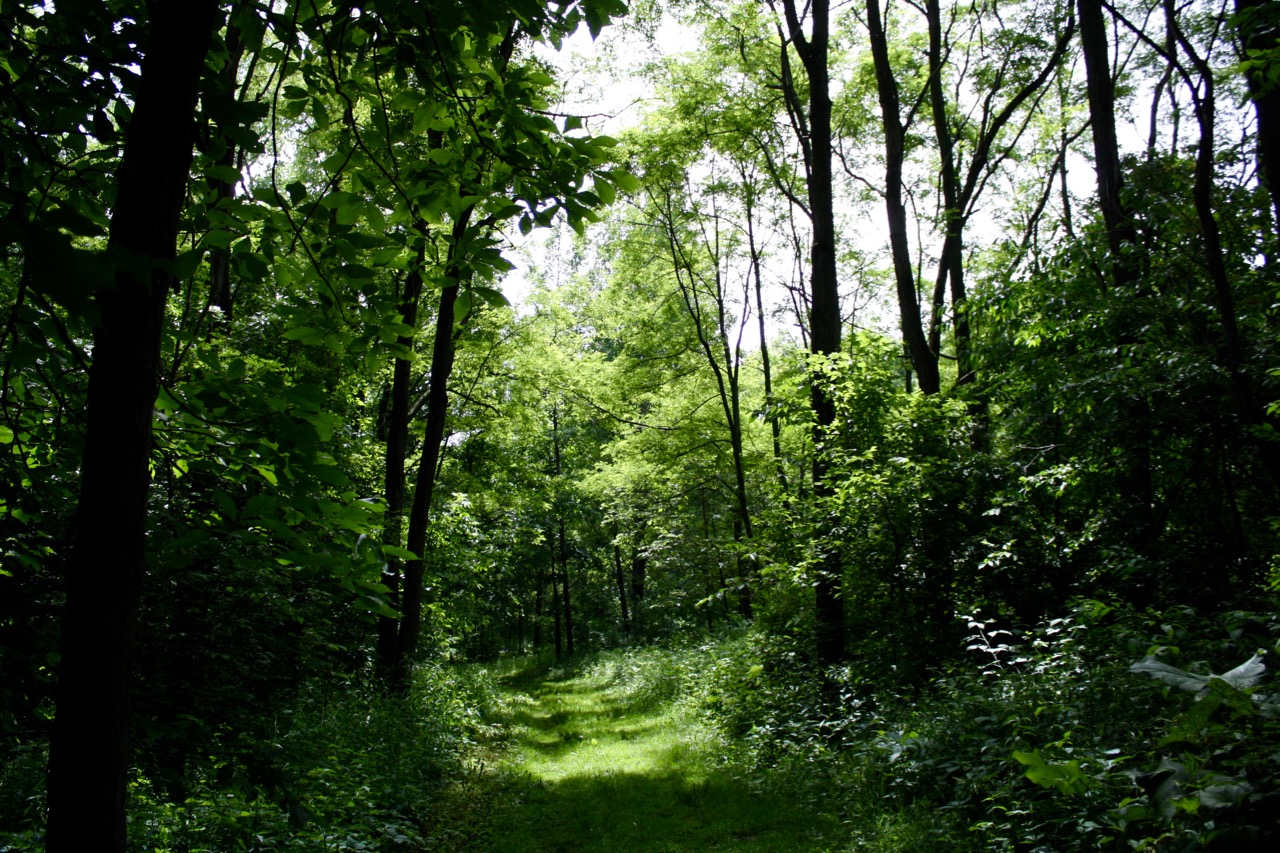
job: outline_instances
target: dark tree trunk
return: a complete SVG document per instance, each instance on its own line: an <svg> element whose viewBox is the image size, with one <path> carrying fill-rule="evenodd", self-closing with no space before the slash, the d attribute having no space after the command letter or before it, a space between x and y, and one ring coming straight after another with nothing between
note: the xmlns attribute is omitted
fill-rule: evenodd
<svg viewBox="0 0 1280 853"><path fill-rule="evenodd" d="M533 644L535 652L540 651L543 643L542 628L544 606L543 601L545 582L540 575L535 593L535 601L533 631Z"/></svg>
<svg viewBox="0 0 1280 853"><path fill-rule="evenodd" d="M941 388L937 353L931 349L921 321L919 297L911 259L906 210L902 195L903 170L906 154L906 129L901 118L899 90L890 59L882 9L879 0L867 0L868 28L882 116L886 158L885 201L902 334L921 392L927 395L938 393Z"/></svg>
<svg viewBox="0 0 1280 853"><path fill-rule="evenodd" d="M755 299L766 405L772 406L773 398L772 374L763 301L762 264L761 251L756 244L754 226L754 187L747 187L745 198L747 237ZM773 457L778 484L784 495L789 491L781 447L781 419L771 412L768 418L771 431ZM744 169L741 174L745 186L747 183L747 176Z"/></svg>
<svg viewBox="0 0 1280 853"><path fill-rule="evenodd" d="M402 544L411 399L412 365L408 359L396 358L394 362L390 406L388 418L384 484L387 508L383 542L398 547ZM384 681L391 681L396 673L399 618L380 616L377 625L377 658L378 670ZM400 311L404 325L416 328L419 301L423 283L419 273L415 271L406 278ZM401 560L394 556L389 556L382 577L382 583L389 588L390 605L394 608L400 605ZM400 336L399 344L412 349L413 338ZM419 248L419 265L425 260L424 251Z"/></svg>
<svg viewBox="0 0 1280 853"><path fill-rule="evenodd" d="M1122 197L1123 177L1116 134L1114 84L1111 75L1106 24L1100 0L1078 0L1080 40L1085 64L1089 110L1093 138L1099 203L1107 233L1111 284L1116 299L1126 302L1115 335L1121 350L1127 354L1135 351L1138 337L1126 310L1135 297L1141 295L1141 276L1137 258L1136 231ZM1122 426L1116 439L1122 456L1117 474L1117 487L1124 505L1120 522L1139 551L1148 551L1156 536L1152 504L1154 492L1150 455L1150 415L1141 391L1121 390Z"/></svg>
<svg viewBox="0 0 1280 853"><path fill-rule="evenodd" d="M558 556L562 580L565 633L567 653L571 656L575 653L574 640L574 626L572 612L572 603L570 587L570 578L567 543L564 520L560 519L558 523Z"/></svg>
<svg viewBox="0 0 1280 853"><path fill-rule="evenodd" d="M403 692L409 689L413 659L416 653L421 625L422 598L426 542L437 471L447 418L448 399L447 386L452 371L456 349L453 337L454 311L460 285L454 284L442 288L438 308L427 396L425 434L415 487L414 499L410 514L407 547L416 556L405 564L400 603L401 616L392 671L392 688ZM459 251L470 217L470 209L453 225L451 253ZM451 259L449 280L458 281L461 273L456 255Z"/></svg>
<svg viewBox="0 0 1280 853"><path fill-rule="evenodd" d="M1116 131L1114 86L1110 71L1109 48L1105 21L1100 0L1078 0L1079 25L1082 51L1086 69L1087 93L1094 148L1099 204L1104 219L1117 285L1122 287L1132 283L1137 274L1132 265L1124 261L1124 247L1136 242L1136 232L1121 197L1123 182Z"/></svg>
<svg viewBox="0 0 1280 853"><path fill-rule="evenodd" d="M551 565L552 607L554 630L554 649L556 658L560 658L563 653L563 643L561 621L563 611L561 605L559 578L553 555Z"/></svg>
<svg viewBox="0 0 1280 853"><path fill-rule="evenodd" d="M228 249L215 249L209 255L209 268L210 304L219 308L221 325L225 330L231 324L234 305L230 269L230 253ZM226 62L217 77L218 97L230 102L236 102L244 48L243 40L239 28L229 22L224 39L227 51ZM225 168L237 168L240 151L233 138L234 127L220 126L212 129L210 141L224 147L215 164ZM222 176L210 178L209 183L215 195L215 206L233 198L235 194L235 183Z"/></svg>
<svg viewBox="0 0 1280 853"><path fill-rule="evenodd" d="M94 331L93 361L89 377L86 434L75 535L66 570L66 596L55 722L50 747L46 849L54 853L124 851L132 651L140 591L145 572L145 543L152 428L166 300L172 275L156 265L175 258L178 227L192 160L195 110L205 57L216 22L217 4L211 0L171 0L152 4L150 30L133 117L128 128L111 223L109 248L139 264L121 263L112 286L97 292L102 319Z"/></svg>
<svg viewBox="0 0 1280 853"><path fill-rule="evenodd" d="M1232 397L1238 419L1250 430L1250 438L1273 484L1280 484L1280 449L1264 432L1264 407L1256 405L1252 384L1246 369L1245 347L1238 324L1233 287L1228 274L1221 233L1214 210L1214 193L1216 98L1212 67L1198 55L1177 24L1174 8L1166 4L1169 27L1201 78L1201 90L1193 99L1198 126L1200 131L1193 188L1193 198L1201 230L1206 265L1214 290L1214 300L1223 333L1221 355L1230 376Z"/></svg>
<svg viewBox="0 0 1280 853"><path fill-rule="evenodd" d="M810 349L814 354L828 355L840 352L842 335L837 272L833 190L831 121L832 109L829 91L828 47L829 39L829 0L813 0L811 33L806 37L793 0L784 0L789 35L806 69L809 87L808 120L811 144L808 181L808 200L812 217L810 337ZM845 644L841 554L837 548L828 545L823 551L815 586L816 635L816 655L819 666L831 666L843 660ZM821 499L833 494L823 447L828 429L835 421L835 405L818 382L812 382L811 405L815 413L813 478L815 496Z"/></svg>
<svg viewBox="0 0 1280 853"><path fill-rule="evenodd" d="M633 621L640 618L636 611L639 603L643 600L646 590L647 558L637 546L631 558L630 571L630 588L633 616Z"/></svg>

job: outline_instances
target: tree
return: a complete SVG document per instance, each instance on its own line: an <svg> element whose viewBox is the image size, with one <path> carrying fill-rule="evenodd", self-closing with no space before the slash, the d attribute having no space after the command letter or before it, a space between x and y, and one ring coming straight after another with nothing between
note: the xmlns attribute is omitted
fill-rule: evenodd
<svg viewBox="0 0 1280 853"><path fill-rule="evenodd" d="M113 283L94 294L102 316L95 328L76 537L67 565L67 593L55 726L50 751L48 849L52 851L94 849L124 851L132 645L144 569L153 408L158 391L159 357L165 304L172 282L178 227L191 165L195 108L207 53L217 20L217 3L204 0L193 5L168 2L153 6L133 114L128 128L118 179L108 248L117 266Z"/></svg>
<svg viewBox="0 0 1280 853"><path fill-rule="evenodd" d="M810 249L810 308L809 319L810 351L818 357L840 352L842 331L836 256L835 202L832 166L832 113L829 66L830 10L827 0L816 0L808 10L809 32L807 33L795 0L782 0L782 14L787 34L787 44L794 48L804 66L808 96L804 126L796 125L797 136L805 136L808 205L812 222L812 241ZM841 588L841 559L837 549L820 547L822 555L814 588L817 619L816 657L821 666L833 666L845 656L844 605ZM823 450L825 434L835 420L835 407L820 383L814 382L812 392L815 452L812 475L815 495L821 498L831 493ZM798 107L798 94L793 81L787 97Z"/></svg>

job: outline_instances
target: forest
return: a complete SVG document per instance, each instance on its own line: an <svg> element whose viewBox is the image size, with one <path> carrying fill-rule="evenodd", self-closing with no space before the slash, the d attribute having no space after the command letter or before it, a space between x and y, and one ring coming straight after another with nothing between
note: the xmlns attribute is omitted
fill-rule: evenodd
<svg viewBox="0 0 1280 853"><path fill-rule="evenodd" d="M1280 844L1280 323L1280 5L1262 0L159 0L3 0L0 36L0 851L475 851L1264 851Z"/></svg>

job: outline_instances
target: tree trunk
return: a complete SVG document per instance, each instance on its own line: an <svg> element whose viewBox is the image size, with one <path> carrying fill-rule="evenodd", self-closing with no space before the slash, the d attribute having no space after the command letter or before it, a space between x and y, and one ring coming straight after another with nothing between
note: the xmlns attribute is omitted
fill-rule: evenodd
<svg viewBox="0 0 1280 853"><path fill-rule="evenodd" d="M89 376L86 430L75 536L66 568L66 595L55 722L50 747L46 849L52 853L124 851L132 651L140 591L145 573L145 544L153 418L166 299L172 284L171 274L157 265L175 258L178 228L192 161L195 111L204 62L216 21L217 4L211 0L172 0L151 4L152 17L135 109L126 134L108 245L122 260L112 285L97 292L102 319L94 331L93 361Z"/></svg>
<svg viewBox="0 0 1280 853"><path fill-rule="evenodd" d="M1099 204L1105 225L1110 256L1111 284L1115 298L1130 303L1140 292L1140 269L1136 261L1136 231L1121 195L1123 184L1115 122L1114 86L1110 69L1106 26L1100 0L1078 0L1080 39L1086 69L1088 104L1093 137ZM1150 418L1146 401L1123 388L1120 392L1123 425L1116 439L1122 455L1117 476L1117 487L1124 505L1120 522L1139 551L1148 551L1156 536L1152 504L1154 492L1150 455ZM1127 353L1136 349L1137 336L1133 321L1122 315L1116 330L1116 338L1121 350Z"/></svg>
<svg viewBox="0 0 1280 853"><path fill-rule="evenodd" d="M1214 192L1216 99L1212 67L1198 54L1179 28L1172 5L1166 4L1169 27L1199 75L1203 89L1193 99L1198 126L1200 130L1193 188L1193 197L1201 232L1207 270L1213 285L1215 306L1223 332L1221 355L1230 377L1232 399L1240 422L1249 429L1249 436L1273 485L1280 484L1280 449L1264 432L1264 407L1255 404L1252 384L1246 369L1245 347L1239 328L1232 285L1228 274L1220 229L1214 211Z"/></svg>
<svg viewBox="0 0 1280 853"><path fill-rule="evenodd" d="M542 628L544 606L543 601L545 582L539 574L535 595L535 601L533 631L533 644L535 653L541 650L543 642Z"/></svg>
<svg viewBox="0 0 1280 853"><path fill-rule="evenodd" d="M401 614L392 673L392 688L406 693L410 686L412 662L417 649L421 626L422 588L425 566L426 541L437 470L444 436L448 404L447 384L453 367L456 348L453 338L454 310L459 290L458 283L442 288L439 303L429 380L424 442L416 481L414 499L410 515L407 547L416 557L406 562L401 597ZM458 252L470 217L470 209L453 225L451 253ZM461 273L455 255L451 260L448 279L457 282Z"/></svg>
<svg viewBox="0 0 1280 853"><path fill-rule="evenodd" d="M766 405L771 407L773 403L773 391L771 365L763 301L762 265L761 250L756 246L754 224L754 187L747 187L745 197L746 227L756 308L762 368ZM776 476L780 490L784 495L788 493L788 486L782 453L780 419L771 411L768 417L772 439L772 450ZM741 176L745 186L748 179L743 170Z"/></svg>
<svg viewBox="0 0 1280 853"><path fill-rule="evenodd" d="M638 606L645 596L646 590L647 559L637 544L633 552L630 564L630 594L632 605L632 614L633 622L638 622L640 618Z"/></svg>
<svg viewBox="0 0 1280 853"><path fill-rule="evenodd" d="M789 34L806 68L809 87L808 120L812 151L808 183L808 199L812 217L810 337L810 351L817 355L828 355L840 352L842 334L836 256L832 162L831 113L828 60L829 24L829 0L813 0L811 34L806 37L793 0L784 1ZM815 586L816 636L816 658L821 667L831 666L843 660L845 644L841 554L836 547L825 546L823 550ZM813 477L815 495L820 501L833 493L823 446L828 430L835 420L835 406L818 381L812 382L811 405L815 413Z"/></svg>
<svg viewBox="0 0 1280 853"><path fill-rule="evenodd" d="M384 485L387 508L383 542L397 547L402 546L406 476L411 400L412 364L408 359L396 358L394 362L385 461ZM397 617L379 616L377 627L377 666L384 681L391 681L396 671L399 621ZM420 273L414 270L405 281L400 310L404 325L416 328L418 307L423 283ZM390 606L398 608L401 588L401 560L394 556L388 556L381 582L389 588ZM400 336L399 344L412 349L413 337ZM423 264L425 251L420 246L418 258L419 264Z"/></svg>
<svg viewBox="0 0 1280 853"><path fill-rule="evenodd" d="M566 648L568 655L573 656L575 652L574 643L574 634L567 542L564 521L562 517L558 522L558 554L562 580Z"/></svg>
<svg viewBox="0 0 1280 853"><path fill-rule="evenodd" d="M1136 242L1136 234L1130 216L1121 199L1123 176L1120 163L1115 118L1114 86L1110 70L1107 33L1100 0L1077 0L1082 53L1086 67L1087 93L1094 148L1099 204L1104 219L1117 286L1131 284L1136 275L1133 266L1125 261L1124 245Z"/></svg>
<svg viewBox="0 0 1280 853"><path fill-rule="evenodd" d="M885 201L902 334L921 392L927 395L938 393L941 387L937 353L931 349L921 322L919 298L910 253L906 208L902 198L903 169L906 153L906 129L901 120L899 91L890 60L882 10L879 0L867 0L868 28L882 116L886 158Z"/></svg>
<svg viewBox="0 0 1280 853"><path fill-rule="evenodd" d="M554 644L555 658L560 658L563 653L563 645L561 621L563 613L560 593L559 578L553 554L551 565L552 605L552 610L554 629Z"/></svg>
<svg viewBox="0 0 1280 853"><path fill-rule="evenodd" d="M682 243L673 202L668 196L666 209L668 246L678 287L693 324L697 339L715 379L721 408L729 434L734 477L734 493L736 504L735 541L740 543L753 537L753 528L746 482L742 426L739 374L741 361L740 334L737 347L730 342L728 299L720 266L718 230L714 240L705 240L708 259L715 267L707 294L715 305L714 331L709 329L710 322L705 316L699 282L706 279L698 274ZM740 578L742 584L744 616L751 617L750 585L754 582L755 572L750 565ZM713 215L713 228L718 228ZM749 304L744 292L744 305Z"/></svg>

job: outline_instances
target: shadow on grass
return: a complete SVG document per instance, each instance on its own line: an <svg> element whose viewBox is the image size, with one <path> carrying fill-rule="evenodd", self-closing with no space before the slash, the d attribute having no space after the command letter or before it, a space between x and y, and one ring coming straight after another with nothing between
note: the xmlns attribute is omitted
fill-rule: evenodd
<svg viewBox="0 0 1280 853"><path fill-rule="evenodd" d="M552 783L526 776L514 798L520 806L499 823L484 849L489 853L678 853L698 851L738 851L742 853L813 852L828 850L830 833L837 828L834 819L821 817L785 798L756 792L738 780L716 776L694 780L676 771L661 774L613 773L569 777Z"/></svg>

